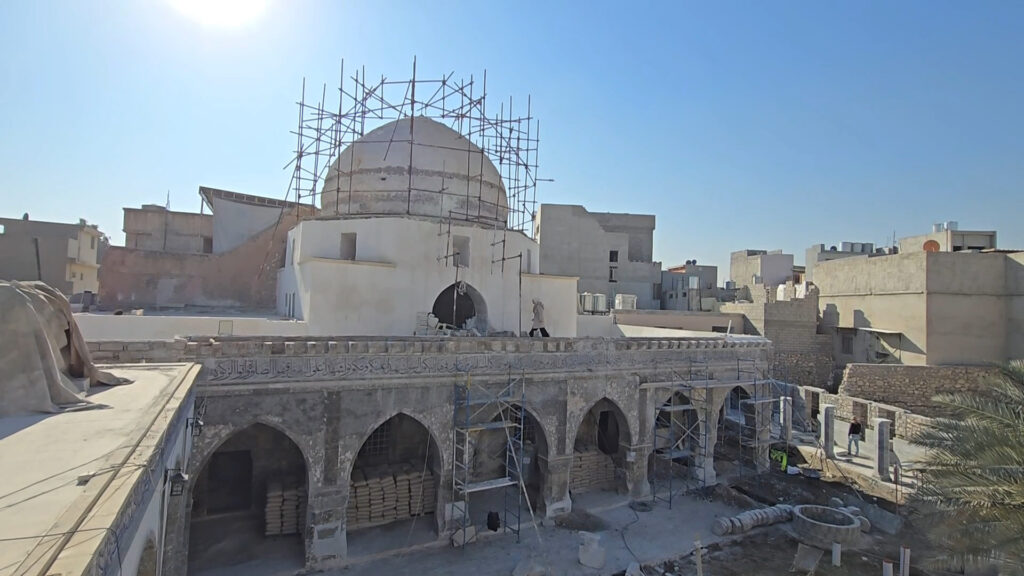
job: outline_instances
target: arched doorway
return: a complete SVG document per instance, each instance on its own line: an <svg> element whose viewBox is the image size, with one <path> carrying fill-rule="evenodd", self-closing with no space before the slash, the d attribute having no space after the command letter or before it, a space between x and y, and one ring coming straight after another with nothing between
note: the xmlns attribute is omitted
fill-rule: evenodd
<svg viewBox="0 0 1024 576"><path fill-rule="evenodd" d="M574 497L580 493L614 491L625 493L627 489L625 470L627 448L631 442L628 421L617 405L606 397L596 403L584 416L575 436L573 460L569 488Z"/></svg>
<svg viewBox="0 0 1024 576"><path fill-rule="evenodd" d="M754 414L755 407L750 401L752 396L743 386L737 385L730 390L719 411L717 442L715 446L715 469L719 480L725 479L738 473L744 454L745 443L751 434L753 423L751 419Z"/></svg>
<svg viewBox="0 0 1024 576"><path fill-rule="evenodd" d="M482 294L469 284L461 281L447 287L438 295L433 304L432 313L440 323L446 324L457 329L475 330L485 336L489 329L487 314L487 306Z"/></svg>
<svg viewBox="0 0 1024 576"><path fill-rule="evenodd" d="M307 474L306 461L300 448L286 435L273 427L262 424L254 424L237 432L224 441L203 465L194 484L189 537L189 571L272 561L284 568L292 565L302 569L305 557L303 541L307 524Z"/></svg>
<svg viewBox="0 0 1024 576"><path fill-rule="evenodd" d="M442 462L437 445L426 427L414 418L401 413L392 417L373 430L363 443L357 455L350 474L350 488L346 511L349 556L363 556L433 541L437 538L437 524L435 516L442 475Z"/></svg>
<svg viewBox="0 0 1024 576"><path fill-rule="evenodd" d="M659 499L665 498L670 502L673 495L702 485L695 476L696 461L705 448L703 444L701 416L691 403L690 398L680 391L676 391L656 410L653 437L653 449L648 459L648 479L652 486L655 497Z"/></svg>
<svg viewBox="0 0 1024 576"><path fill-rule="evenodd" d="M521 528L527 526L531 520L531 511L535 518L543 517L544 506L543 493L547 475L548 441L539 420L528 410L522 410L518 404L512 404L499 411L491 418L491 422L515 422L521 419L522 453L520 465L525 493L520 501L518 484L506 488L476 492L469 496L469 508L473 524L484 525L488 512L500 512L504 510L506 492L520 504L520 516ZM516 480L518 475L514 469L514 461L508 453L509 441L506 431L513 433L514 427L476 430L470 433L471 459L470 481L482 481L504 477ZM522 415L520 419L515 411Z"/></svg>

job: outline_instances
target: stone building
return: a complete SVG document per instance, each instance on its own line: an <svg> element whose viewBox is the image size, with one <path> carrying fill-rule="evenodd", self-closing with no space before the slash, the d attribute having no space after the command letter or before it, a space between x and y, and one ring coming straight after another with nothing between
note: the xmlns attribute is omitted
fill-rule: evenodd
<svg viewBox="0 0 1024 576"><path fill-rule="evenodd" d="M25 281L40 280L70 296L84 291L98 292L99 253L106 239L95 225L89 225L83 219L77 224L70 224L29 220L27 213L23 219L0 218L0 279Z"/></svg>
<svg viewBox="0 0 1024 576"><path fill-rule="evenodd" d="M540 274L578 277L578 293L605 294L610 309L618 294L635 295L637 309L659 309L661 294L661 263L653 261L653 233L655 226L655 215L590 212L580 205L541 204L535 219L535 235L540 247Z"/></svg>
<svg viewBox="0 0 1024 576"><path fill-rule="evenodd" d="M721 303L720 308L721 313L742 314L744 319L742 333L761 335L773 342L773 375L782 380L805 386L824 387L831 381L833 364L831 355L832 335L819 333L819 293L815 286L796 286L791 282L777 287L760 287L752 291L752 303ZM803 288L803 293L798 295L798 288Z"/></svg>
<svg viewBox="0 0 1024 576"><path fill-rule="evenodd" d="M969 231L959 230L959 226L956 220L933 224L932 233L902 238L899 242L899 253L905 253L922 251L933 252L956 252L968 250L980 251L997 248L997 235L995 231Z"/></svg>
<svg viewBox="0 0 1024 576"><path fill-rule="evenodd" d="M204 367L196 384L197 417L204 423L188 465L188 497L169 500L164 574L184 574L187 561L200 561L228 533L241 551L263 547L267 511L285 509L284 540L274 528L275 542L292 542L303 552L294 561L309 568L337 565L368 555L448 537L467 508L471 523L482 525L489 510L501 509L501 489L472 492L466 500L452 500L453 475L462 469L452 455L456 440L454 387L470 384L477 398L499 395L512 381L521 382L524 391L511 402L523 409L524 464L521 472L535 515L553 517L570 511L581 493L609 490L642 498L650 494L649 468L668 447L658 443L656 433L671 420L661 414L667 405L693 405L694 436L680 435L677 487L716 484L720 468L713 458L720 429L730 434L746 420L759 439L743 457L760 469L767 467L770 405L758 402L744 417L740 398L771 398L770 383L764 379L772 349L766 339L710 336L656 339L366 337L289 339L279 338L200 338L174 341L92 342L96 361L162 362L172 359L197 361ZM486 482L512 473L503 466L504 428L486 425L469 433L471 482ZM484 402L482 421L500 423L501 404ZM390 499L378 509L371 502L376 490L384 490Z"/></svg>

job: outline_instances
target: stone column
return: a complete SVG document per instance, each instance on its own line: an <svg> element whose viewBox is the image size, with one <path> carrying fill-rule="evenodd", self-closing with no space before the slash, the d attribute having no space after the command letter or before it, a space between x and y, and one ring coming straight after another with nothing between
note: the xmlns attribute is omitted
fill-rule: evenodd
<svg viewBox="0 0 1024 576"><path fill-rule="evenodd" d="M824 449L826 458L831 459L835 459L835 440L834 436L835 426L835 406L830 404L821 405L821 422L819 439Z"/></svg>
<svg viewBox="0 0 1024 576"><path fill-rule="evenodd" d="M168 505L166 523L163 529L165 531L162 567L162 573L167 576L187 576L187 567L190 520L190 507L194 480L190 480L187 488L182 495L169 497L167 501Z"/></svg>
<svg viewBox="0 0 1024 576"><path fill-rule="evenodd" d="M546 457L548 456L540 456L541 468L544 472L544 478L542 489L545 505L545 517L552 518L570 512L572 508L572 503L569 493L569 479L573 456L569 455Z"/></svg>
<svg viewBox="0 0 1024 576"><path fill-rule="evenodd" d="M892 442L890 438L890 430L892 423L890 420L882 418L874 418L873 420L876 436L876 471L879 478L885 481L892 481L890 473L892 465Z"/></svg>
<svg viewBox="0 0 1024 576"><path fill-rule="evenodd" d="M628 492L633 499L642 499L650 497L650 486L647 475L648 469L648 457L652 448L648 445L619 446L626 451L625 458L626 483Z"/></svg>
<svg viewBox="0 0 1024 576"><path fill-rule="evenodd" d="M754 431L757 437L755 458L754 462L756 470L760 473L768 472L771 466L770 455L772 413L773 409L771 402L759 401L755 405L754 415L756 424ZM756 383L756 396L760 401L771 397L771 389L767 383Z"/></svg>
<svg viewBox="0 0 1024 576"><path fill-rule="evenodd" d="M700 431L700 446L695 447L694 468L694 475L697 480L703 483L704 487L717 485L717 477L714 465L714 453L717 440L719 413L714 403L708 407L705 400L695 404L701 422ZM713 401L713 396L707 400Z"/></svg>
<svg viewBox="0 0 1024 576"><path fill-rule="evenodd" d="M780 399L780 428L781 438L787 445L792 443L793 419L793 398L783 396Z"/></svg>
<svg viewBox="0 0 1024 576"><path fill-rule="evenodd" d="M306 544L306 568L322 569L341 564L347 557L347 529L346 506L349 496L349 486L324 488L309 496L304 540Z"/></svg>

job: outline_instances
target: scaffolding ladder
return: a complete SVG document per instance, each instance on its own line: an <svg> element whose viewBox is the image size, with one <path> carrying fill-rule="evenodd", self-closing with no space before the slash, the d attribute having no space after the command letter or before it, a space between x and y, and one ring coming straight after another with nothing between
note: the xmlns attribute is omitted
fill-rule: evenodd
<svg viewBox="0 0 1024 576"><path fill-rule="evenodd" d="M710 403L708 399L709 372L706 359L690 361L688 373L685 379L673 371L675 378L669 388L669 400L657 409L653 424L653 458L651 474L652 498L655 502L660 501L667 503L670 509L677 492L685 493L707 485L707 471L708 435L702 432L702 428L710 419ZM687 478L678 478L676 466L676 461L687 461L691 467ZM695 389L703 391L704 415L692 402ZM701 477L694 476L693 470L699 460L701 464ZM687 393L687 402L681 402L680 393Z"/></svg>
<svg viewBox="0 0 1024 576"><path fill-rule="evenodd" d="M502 524L506 531L514 533L518 542L520 537L521 515L525 486L522 481L523 429L525 398L525 371L514 377L510 371L505 386L496 395L480 385L473 385L471 374L467 373L465 383L454 383L453 398L452 518L463 536L460 545L465 546L468 527L472 525L469 509L470 494L503 488L503 509ZM506 435L504 476L486 479L473 479L470 434L488 430L502 430Z"/></svg>

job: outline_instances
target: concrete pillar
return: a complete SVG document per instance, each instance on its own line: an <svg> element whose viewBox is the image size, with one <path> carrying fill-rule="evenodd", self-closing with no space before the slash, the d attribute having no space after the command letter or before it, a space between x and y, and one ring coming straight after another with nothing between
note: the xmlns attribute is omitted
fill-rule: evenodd
<svg viewBox="0 0 1024 576"><path fill-rule="evenodd" d="M647 478L648 466L648 457L651 451L651 446L629 446L631 447L619 446L626 451L625 460L626 482L628 492L633 499L642 499L650 497L650 485Z"/></svg>
<svg viewBox="0 0 1024 576"><path fill-rule="evenodd" d="M892 481L890 471L892 467L892 442L890 438L890 431L892 424L890 420L882 418L873 419L876 436L876 471L879 478L885 481Z"/></svg>
<svg viewBox="0 0 1024 576"><path fill-rule="evenodd" d="M541 468L544 473L544 480L542 484L542 491L545 504L545 517L551 518L565 514L571 511L572 503L569 493L569 480L572 461L572 455L547 457L543 455L540 458Z"/></svg>
<svg viewBox="0 0 1024 576"><path fill-rule="evenodd" d="M780 412L780 428L781 438L787 445L792 443L793 421L793 399L789 397L781 397L779 406Z"/></svg>
<svg viewBox="0 0 1024 576"><path fill-rule="evenodd" d="M821 422L819 439L824 449L826 458L831 459L835 459L835 406L830 404L821 406Z"/></svg>
<svg viewBox="0 0 1024 576"><path fill-rule="evenodd" d="M167 515L166 519L162 567L162 573L166 576L186 576L187 572L190 519L190 505L192 501L193 478L182 495L169 497L167 501Z"/></svg>

